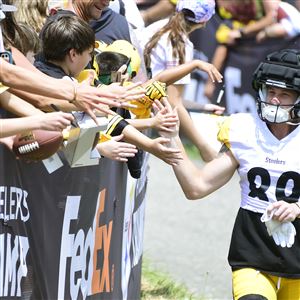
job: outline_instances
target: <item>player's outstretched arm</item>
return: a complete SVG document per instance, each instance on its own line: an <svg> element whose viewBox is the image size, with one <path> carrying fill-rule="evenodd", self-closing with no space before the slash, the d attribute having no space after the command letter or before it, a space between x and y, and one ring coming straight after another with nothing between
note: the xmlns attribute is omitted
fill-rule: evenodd
<svg viewBox="0 0 300 300"><path fill-rule="evenodd" d="M170 139L161 137L154 139L148 137L132 126L130 124L124 128L123 132L125 141L135 145L139 148L144 150L154 155L171 165L175 165L182 159L182 155L180 149L173 148L169 148L168 145Z"/></svg>
<svg viewBox="0 0 300 300"><path fill-rule="evenodd" d="M224 185L230 180L238 166L237 162L228 148L224 146L216 158L206 164L200 169L196 167L188 157L178 136L172 139L172 145L176 144L182 151L183 155L183 159L173 166L173 169L179 183L187 199L194 200L202 198L217 190Z"/></svg>
<svg viewBox="0 0 300 300"><path fill-rule="evenodd" d="M217 151L210 144L201 134L197 129L190 116L188 112L184 106L182 100L182 96L184 85L172 85L168 87L169 101L173 107L177 107L177 110L180 122L180 129L183 134L197 147L202 158L206 162L210 161L217 156Z"/></svg>

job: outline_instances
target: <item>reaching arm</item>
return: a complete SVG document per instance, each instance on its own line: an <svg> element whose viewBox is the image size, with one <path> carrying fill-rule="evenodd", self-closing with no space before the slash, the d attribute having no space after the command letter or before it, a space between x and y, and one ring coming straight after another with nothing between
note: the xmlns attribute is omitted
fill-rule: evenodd
<svg viewBox="0 0 300 300"><path fill-rule="evenodd" d="M168 131L168 127L173 126L175 126L178 120L178 117L172 113L167 113L166 108L162 108L155 111L155 115L149 118L139 119L128 119L127 122L139 130L143 130L152 128L157 130L159 131L161 130Z"/></svg>
<svg viewBox="0 0 300 300"><path fill-rule="evenodd" d="M259 32L256 36L256 41L259 42L260 42L268 38L277 38L284 37L288 36L288 33L284 27L281 23L276 23L274 24L270 24L272 25L268 26Z"/></svg>
<svg viewBox="0 0 300 300"><path fill-rule="evenodd" d="M154 22L167 17L172 14L175 10L175 6L171 1L165 0L160 0L159 2L150 8L141 12L142 17L146 26Z"/></svg>
<svg viewBox="0 0 300 300"><path fill-rule="evenodd" d="M67 83L64 81L56 79L46 76L47 77L42 76L38 73L36 73L18 66L13 65L8 63L4 60L0 58L0 80L4 85L29 92L52 97L57 98L68 100L72 100L74 96L74 87L72 83Z"/></svg>
<svg viewBox="0 0 300 300"><path fill-rule="evenodd" d="M263 4L265 13L264 17L263 17L255 22L251 23L248 25L244 27L243 34L248 35L255 34L266 27L276 22L277 12L280 1L281 0L275 0L271 1L267 0L263 0Z"/></svg>
<svg viewBox="0 0 300 300"><path fill-rule="evenodd" d="M238 166L237 162L228 148L224 146L217 157L200 169L195 166L186 155L182 144L179 138L177 137L172 140L172 145L176 144L183 151L183 159L176 165L172 167L179 183L186 197L191 200L199 199L204 197L215 191L224 185L230 180Z"/></svg>
<svg viewBox="0 0 300 300"><path fill-rule="evenodd" d="M10 64L0 57L0 82L7 86L22 90L27 92L70 101L76 105L79 109L84 110L90 114L92 118L96 121L96 117L91 109L98 108L100 111L103 104L118 107L122 106L122 102L125 102L142 97L144 93L144 89L136 89L139 83L127 87L117 86L111 86L99 88L92 87L86 82L78 84L74 82L69 82L63 79L56 79L48 76L40 72L31 66L26 58L21 53L14 49L13 54L13 58L17 65L28 66L25 70L22 67Z"/></svg>
<svg viewBox="0 0 300 300"><path fill-rule="evenodd" d="M39 115L35 115L26 117L5 119L0 119L0 138L11 136L19 133L23 133L32 130L38 129L56 131L60 131L70 125L72 119L72 115L67 113L59 112L54 112L52 113L44 114L43 116Z"/></svg>
<svg viewBox="0 0 300 300"><path fill-rule="evenodd" d="M126 119L127 122L138 130L142 130L149 129L154 127L153 122L153 118L144 118L142 119Z"/></svg>
<svg viewBox="0 0 300 300"><path fill-rule="evenodd" d="M34 106L20 98L6 91L0 95L0 101L1 107L10 112L18 116L29 116L33 115L42 114L42 111L34 107Z"/></svg>
<svg viewBox="0 0 300 300"><path fill-rule="evenodd" d="M130 125L129 125L124 128L122 133L124 136L124 140L129 143L136 145L137 147L146 151L154 155L171 165L176 164L182 157L180 149L168 148L169 139L160 137L161 138L152 139L148 137Z"/></svg>
<svg viewBox="0 0 300 300"><path fill-rule="evenodd" d="M237 41L235 40L241 38L244 36L252 36L257 34L257 33L265 28L270 25L275 23L277 18L277 12L280 1L281 0L275 0L271 1L267 0L263 0L263 3L265 14L263 17L258 20L254 22L251 22L244 27L243 27L241 32L241 30L233 29L235 30L230 30L228 36L228 44L233 44Z"/></svg>
<svg viewBox="0 0 300 300"><path fill-rule="evenodd" d="M172 85L168 87L169 101L173 107L177 107L177 110L180 122L180 129L183 134L197 147L203 160L207 162L211 160L217 156L217 151L212 147L209 144L200 133L196 128L189 114L184 106L182 102L182 96L184 85Z"/></svg>
<svg viewBox="0 0 300 300"><path fill-rule="evenodd" d="M205 112L212 113L217 115L221 115L224 113L225 109L225 107L214 104L209 103L203 104L198 103L200 102L196 102L188 100L183 100L183 104L184 106L187 110L191 110L199 112Z"/></svg>
<svg viewBox="0 0 300 300"><path fill-rule="evenodd" d="M73 104L72 104L65 100L58 100L57 98L53 98L30 93L22 91L22 90L10 88L9 91L13 94L21 98L27 102L41 110L49 112L49 111L53 111L53 110L50 105L53 104L60 108L61 111L66 111L66 112L79 110L79 108Z"/></svg>
<svg viewBox="0 0 300 300"><path fill-rule="evenodd" d="M70 125L71 121L73 120L73 116L68 113L58 112L45 114L37 109L32 108L30 104L26 105L26 101L23 108L16 108L13 112L25 115L28 117L14 118L4 119L0 119L0 138L6 137L31 130L37 129L48 130L61 130ZM6 104L3 106L8 106L8 107L12 104L17 104L19 107L21 102L20 102L18 98L14 99L14 97L10 98L10 93L5 92L0 95L0 102ZM13 101L10 104L9 101Z"/></svg>
<svg viewBox="0 0 300 300"><path fill-rule="evenodd" d="M207 73L213 83L214 82L216 81L221 82L223 77L218 70L214 65L201 60L193 60L182 64L165 70L159 73L153 77L153 80L157 80L163 82L168 86L179 80L185 76L189 74L196 69L202 70L203 71Z"/></svg>
<svg viewBox="0 0 300 300"><path fill-rule="evenodd" d="M222 70L224 66L227 57L228 51L228 49L226 45L221 45L221 44L216 47L212 60L212 64L219 70ZM207 98L211 100L215 89L215 85L213 81L209 80L207 80L205 84L205 86L204 93Z"/></svg>
<svg viewBox="0 0 300 300"><path fill-rule="evenodd" d="M137 152L137 150L135 146L131 144L123 142L121 142L122 138L123 138L123 134L117 136L115 136L111 138L111 140L100 143L98 143L96 147L100 154L105 157L110 159L119 161L123 162L127 162L129 157L134 157Z"/></svg>

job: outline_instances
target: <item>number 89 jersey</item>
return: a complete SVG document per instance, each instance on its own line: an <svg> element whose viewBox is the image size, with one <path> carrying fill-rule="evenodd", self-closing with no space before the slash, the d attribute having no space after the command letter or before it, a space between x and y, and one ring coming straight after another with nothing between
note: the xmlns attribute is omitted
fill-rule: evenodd
<svg viewBox="0 0 300 300"><path fill-rule="evenodd" d="M239 164L238 172L240 177L241 197L241 207L238 213L233 231L229 255L229 262L233 269L238 269L242 267L252 267L262 271L270 272L278 276L300 278L300 222L299 218L293 222L297 232L295 244L290 248L282 248L274 243L273 238L268 236L265 224L260 221L261 215L271 202L282 200L292 203L298 201L300 197L300 159L299 155L300 145L300 125L284 138L279 141L270 131L264 121L251 114L239 113L231 116L224 122L218 135L219 140L227 145Z"/></svg>
<svg viewBox="0 0 300 300"><path fill-rule="evenodd" d="M270 202L274 202L280 200L284 200L288 202L295 202L299 200L300 194L300 158L299 154L300 146L300 125L284 139L279 140L271 133L266 124L257 117L247 114L242 113L233 115L225 121L219 133L219 140L227 145L232 152L239 164L238 172L241 178L240 183L242 196L241 207L256 212L263 213Z"/></svg>

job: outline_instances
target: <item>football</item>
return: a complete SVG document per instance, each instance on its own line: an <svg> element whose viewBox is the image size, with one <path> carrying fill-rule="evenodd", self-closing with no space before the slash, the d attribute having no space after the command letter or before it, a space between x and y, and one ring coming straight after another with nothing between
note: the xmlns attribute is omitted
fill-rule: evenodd
<svg viewBox="0 0 300 300"><path fill-rule="evenodd" d="M14 139L13 146L13 151L18 158L30 161L37 161L45 159L51 156L57 152L63 141L63 136L61 132L57 131L35 130L20 134L17 134Z"/></svg>

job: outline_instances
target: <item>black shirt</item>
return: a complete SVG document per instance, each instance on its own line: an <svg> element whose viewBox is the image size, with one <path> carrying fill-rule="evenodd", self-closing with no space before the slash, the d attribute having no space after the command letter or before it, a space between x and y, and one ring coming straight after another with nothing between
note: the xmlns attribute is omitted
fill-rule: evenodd
<svg viewBox="0 0 300 300"><path fill-rule="evenodd" d="M108 8L103 11L100 19L96 21L91 21L90 24L91 27L94 31L96 40L102 41L109 44L116 40L128 40L131 44L129 25L125 17L115 12L109 8Z"/></svg>

